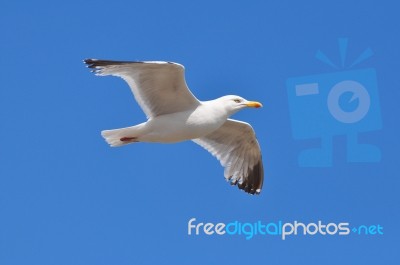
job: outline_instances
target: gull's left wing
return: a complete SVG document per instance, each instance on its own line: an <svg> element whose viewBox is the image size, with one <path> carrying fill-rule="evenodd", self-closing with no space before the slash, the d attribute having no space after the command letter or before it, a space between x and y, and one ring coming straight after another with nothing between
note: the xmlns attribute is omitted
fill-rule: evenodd
<svg viewBox="0 0 400 265"><path fill-rule="evenodd" d="M225 169L224 172L225 178L233 185L237 184L238 188L243 190L251 194L260 194L263 184L264 173L260 148L253 129L250 124L232 119L228 119L221 127L209 135L192 140L207 150L219 160Z"/></svg>

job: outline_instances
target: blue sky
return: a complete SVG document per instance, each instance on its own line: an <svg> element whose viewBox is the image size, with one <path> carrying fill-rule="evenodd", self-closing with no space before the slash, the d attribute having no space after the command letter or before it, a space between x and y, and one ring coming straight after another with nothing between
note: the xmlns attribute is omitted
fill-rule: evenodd
<svg viewBox="0 0 400 265"><path fill-rule="evenodd" d="M399 259L399 186L398 169L400 144L398 137L400 47L398 6L388 1L365 1L361 2L337 1L326 3L319 1L201 1L190 3L186 1L2 1L0 5L0 81L0 139L0 264L242 264L250 262L266 264L395 264ZM260 196L250 196L228 185L223 178L223 169L209 153L189 141L173 145L138 144L112 149L102 139L99 131L133 125L145 121L145 116L134 100L127 85L118 78L93 76L82 64L84 57L123 60L173 60L186 66L186 82L200 100L212 99L227 94L237 94L263 103L265 108L244 110L234 117L251 123L256 131L263 153L265 173L264 189ZM320 144L319 138L299 140L293 138L286 82L287 78L320 75L368 68L375 69L380 107L381 129L359 133L358 141L378 146L382 156L379 162L350 163L346 159L346 134L351 128L333 137L333 165L328 167L300 167L297 162L300 151ZM187 236L187 223L193 216L200 222L295 222L348 222L353 226L378 224L384 227L384 235L312 236L293 236L284 241L278 236L256 236L248 241L242 236ZM335 69L315 59L316 50L322 50L333 62L341 64L337 39L348 37L347 59L351 62L369 46L375 55L353 68Z"/></svg>

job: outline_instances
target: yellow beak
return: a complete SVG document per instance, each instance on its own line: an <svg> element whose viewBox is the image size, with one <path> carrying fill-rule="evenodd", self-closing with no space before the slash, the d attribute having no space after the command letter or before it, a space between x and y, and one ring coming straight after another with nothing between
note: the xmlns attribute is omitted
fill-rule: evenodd
<svg viewBox="0 0 400 265"><path fill-rule="evenodd" d="M255 108L259 108L262 107L262 104L258 102L254 101L248 101L246 104L246 106Z"/></svg>

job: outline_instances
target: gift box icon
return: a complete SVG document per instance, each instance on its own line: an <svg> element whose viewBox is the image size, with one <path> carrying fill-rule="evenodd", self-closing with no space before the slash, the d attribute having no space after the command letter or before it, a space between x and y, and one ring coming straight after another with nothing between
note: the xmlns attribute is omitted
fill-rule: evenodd
<svg viewBox="0 0 400 265"><path fill-rule="evenodd" d="M334 64L331 60L320 51L315 55L318 59L331 66L340 70L330 73L290 78L286 82L287 88L293 138L299 140L320 138L321 146L317 148L310 148L302 151L298 158L299 165L305 167L313 166L317 167L332 166L333 154L333 148L332 144L333 136L340 135L346 135L347 143L347 162L379 162L381 157L380 149L375 145L358 143L358 134L381 129L382 125L379 102L376 72L374 68L359 69L352 68L372 55L372 49L367 49L345 70L345 61L347 46L347 39L339 39L339 47L342 65L341 69Z"/></svg>

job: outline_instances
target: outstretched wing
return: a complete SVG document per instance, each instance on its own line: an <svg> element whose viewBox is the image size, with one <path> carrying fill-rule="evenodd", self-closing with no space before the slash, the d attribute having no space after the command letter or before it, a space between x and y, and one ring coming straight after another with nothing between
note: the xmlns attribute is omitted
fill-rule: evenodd
<svg viewBox="0 0 400 265"><path fill-rule="evenodd" d="M178 63L156 61L140 62L118 61L87 59L83 61L98 75L104 76L109 75L118 76L124 79L129 85L136 100L148 118L171 113L183 111L196 108L200 103L195 96L191 93L186 84L184 76L184 67Z"/></svg>
<svg viewBox="0 0 400 265"><path fill-rule="evenodd" d="M207 150L219 160L225 169L224 172L225 178L233 185L237 184L240 189L252 194L259 194L262 188L264 175L261 153L260 148L253 129L250 124L232 119L228 119L221 127L209 135L192 140Z"/></svg>

